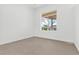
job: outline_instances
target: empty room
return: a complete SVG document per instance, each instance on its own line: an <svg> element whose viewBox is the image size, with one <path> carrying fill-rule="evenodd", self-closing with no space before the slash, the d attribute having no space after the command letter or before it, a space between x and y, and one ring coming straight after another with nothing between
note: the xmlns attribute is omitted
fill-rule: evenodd
<svg viewBox="0 0 79 59"><path fill-rule="evenodd" d="M0 4L0 55L79 55L79 25L78 27L79 23L78 23L79 21L79 6L78 4L74 5L76 4Z"/></svg>

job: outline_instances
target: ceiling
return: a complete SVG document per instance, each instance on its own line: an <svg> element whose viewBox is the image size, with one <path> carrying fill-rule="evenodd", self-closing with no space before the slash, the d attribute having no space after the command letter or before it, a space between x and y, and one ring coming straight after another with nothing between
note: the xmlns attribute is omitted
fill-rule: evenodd
<svg viewBox="0 0 79 59"><path fill-rule="evenodd" d="M32 4L31 7L36 8L43 6L45 4Z"/></svg>

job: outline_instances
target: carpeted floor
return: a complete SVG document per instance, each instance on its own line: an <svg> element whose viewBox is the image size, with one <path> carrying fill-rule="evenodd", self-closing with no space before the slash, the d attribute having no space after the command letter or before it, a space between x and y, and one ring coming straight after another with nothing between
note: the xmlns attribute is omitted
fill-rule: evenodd
<svg viewBox="0 0 79 59"><path fill-rule="evenodd" d="M0 45L0 55L78 55L79 54L75 46L74 45L74 44L63 42L61 41L51 40L43 38L36 37L33 37L26 39L14 42L8 44Z"/></svg>

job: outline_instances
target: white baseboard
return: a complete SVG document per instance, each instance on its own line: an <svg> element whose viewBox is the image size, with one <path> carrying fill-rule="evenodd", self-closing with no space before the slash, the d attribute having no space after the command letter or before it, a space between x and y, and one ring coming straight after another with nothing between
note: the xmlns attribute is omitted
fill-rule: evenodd
<svg viewBox="0 0 79 59"><path fill-rule="evenodd" d="M35 35L35 37L45 38L53 40L56 40L65 42L73 44L74 42L69 41L58 38L58 39L53 37L53 38L43 36Z"/></svg>
<svg viewBox="0 0 79 59"><path fill-rule="evenodd" d="M78 53L79 51L79 43L78 45L76 41L74 44L77 49Z"/></svg>
<svg viewBox="0 0 79 59"><path fill-rule="evenodd" d="M0 45L2 45L10 43L21 40L26 39L34 36L31 35L30 36L22 37L18 39L8 41L2 42L0 42Z"/></svg>

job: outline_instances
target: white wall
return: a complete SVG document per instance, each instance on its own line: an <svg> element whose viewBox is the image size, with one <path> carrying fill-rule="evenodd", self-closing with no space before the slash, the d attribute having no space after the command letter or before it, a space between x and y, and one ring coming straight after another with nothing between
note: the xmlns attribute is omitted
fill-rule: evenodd
<svg viewBox="0 0 79 59"><path fill-rule="evenodd" d="M71 42L73 42L75 38L74 34L75 36L75 31L74 27L75 23L74 25L73 12L73 5L67 5L63 4L65 5L45 5L39 8L37 8L36 15L37 19L36 17L36 29L35 36L43 37L53 39L64 41ZM53 11L53 10L57 10L57 31L53 31L49 32L48 30L48 32L40 31L40 16L41 14L46 12Z"/></svg>
<svg viewBox="0 0 79 59"><path fill-rule="evenodd" d="M28 5L0 5L0 44L2 44L14 41L22 39L27 38L32 36L34 31L34 16L33 18L34 14L34 10Z"/></svg>
<svg viewBox="0 0 79 59"><path fill-rule="evenodd" d="M30 5L0 5L0 44L2 44L18 40L26 38L33 36L37 36L42 37L53 39L64 41L71 42L73 42L75 38L75 30L74 26L75 26L74 22L73 13L74 9L73 11L73 5L44 5L38 8L36 8L34 9L30 7ZM40 17L41 13L47 12L50 11L54 11L52 10L57 10L57 31L47 32L40 31Z"/></svg>
<svg viewBox="0 0 79 59"><path fill-rule="evenodd" d="M79 52L79 5L76 5L74 9L75 9L75 22L76 20L75 25L76 23L75 27L76 31L75 29L76 33L75 44Z"/></svg>

